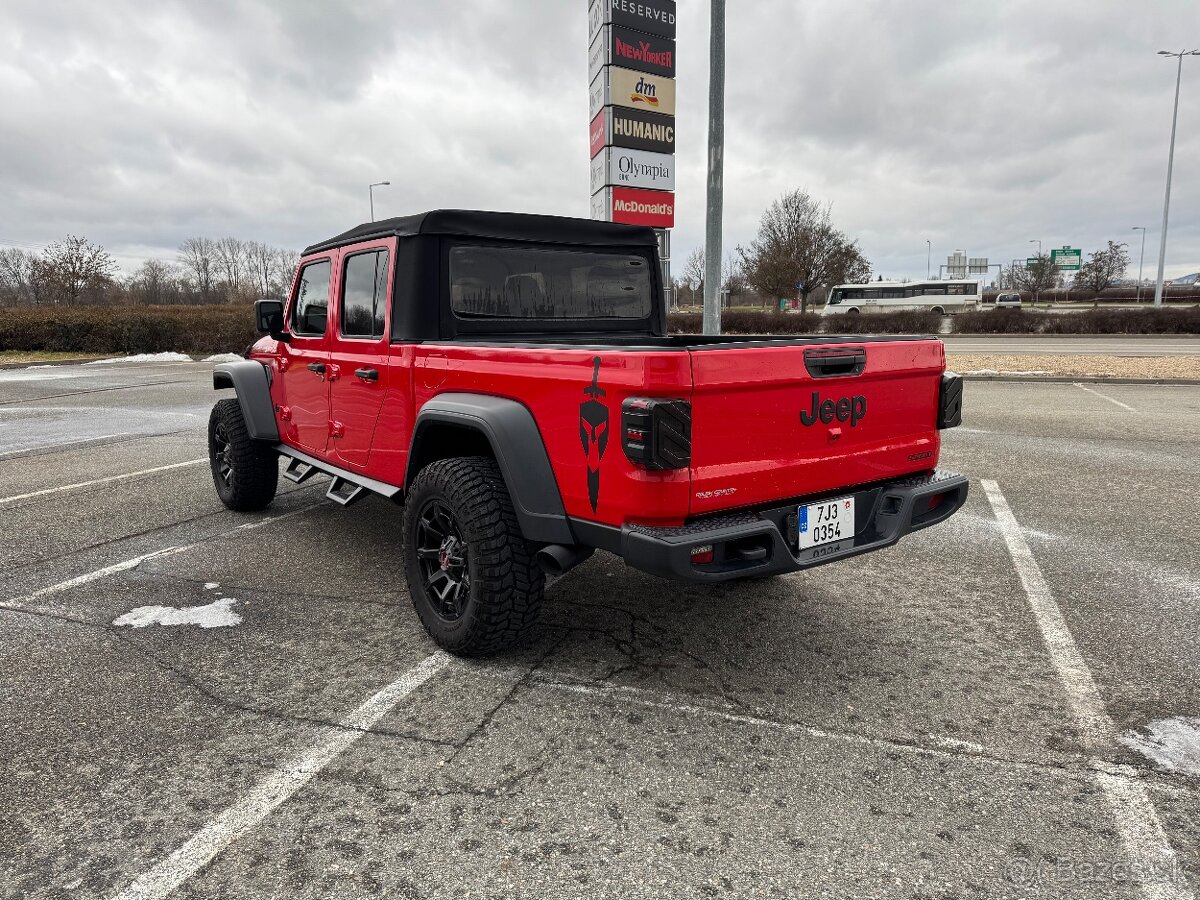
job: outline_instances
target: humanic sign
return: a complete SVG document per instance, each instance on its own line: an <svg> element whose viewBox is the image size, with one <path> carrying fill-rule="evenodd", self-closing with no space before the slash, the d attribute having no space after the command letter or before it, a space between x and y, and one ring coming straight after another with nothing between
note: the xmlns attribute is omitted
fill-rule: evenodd
<svg viewBox="0 0 1200 900"><path fill-rule="evenodd" d="M619 107L607 107L594 117L590 129L590 154L593 158L607 145L648 151L654 153L672 154L675 150L675 117L642 110Z"/></svg>

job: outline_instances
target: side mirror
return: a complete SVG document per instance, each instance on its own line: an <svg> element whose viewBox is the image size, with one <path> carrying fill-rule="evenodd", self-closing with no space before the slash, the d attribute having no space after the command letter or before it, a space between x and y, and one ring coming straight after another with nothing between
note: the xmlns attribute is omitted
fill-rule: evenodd
<svg viewBox="0 0 1200 900"><path fill-rule="evenodd" d="M286 342L291 338L284 331L283 302L276 299L266 299L255 302L255 317L257 330L261 333L269 334L275 341Z"/></svg>

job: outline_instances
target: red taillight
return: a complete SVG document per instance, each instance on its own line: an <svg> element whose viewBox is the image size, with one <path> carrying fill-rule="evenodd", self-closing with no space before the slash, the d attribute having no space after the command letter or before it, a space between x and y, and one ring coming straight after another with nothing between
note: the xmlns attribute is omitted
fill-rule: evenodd
<svg viewBox="0 0 1200 900"><path fill-rule="evenodd" d="M642 398L634 397L625 399L622 405L622 441L626 457L634 464L650 470L672 470L689 468L691 456L691 407L688 401L680 399Z"/></svg>
<svg viewBox="0 0 1200 900"><path fill-rule="evenodd" d="M712 563L714 559L714 549L712 545L702 545L693 548L690 552L691 561L693 565L703 565Z"/></svg>

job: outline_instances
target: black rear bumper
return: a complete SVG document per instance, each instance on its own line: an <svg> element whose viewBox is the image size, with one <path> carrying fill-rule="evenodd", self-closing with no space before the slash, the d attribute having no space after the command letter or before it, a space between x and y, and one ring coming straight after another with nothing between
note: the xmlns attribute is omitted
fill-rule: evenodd
<svg viewBox="0 0 1200 900"><path fill-rule="evenodd" d="M618 553L631 566L663 577L710 582L788 573L890 546L907 534L945 521L966 502L969 479L954 473L940 471L812 497L772 509L713 516L672 528L632 525L621 528L619 547L603 547ZM855 535L839 542L801 551L797 550L797 506L834 497L855 497ZM693 564L693 549L712 545L714 561L704 565Z"/></svg>

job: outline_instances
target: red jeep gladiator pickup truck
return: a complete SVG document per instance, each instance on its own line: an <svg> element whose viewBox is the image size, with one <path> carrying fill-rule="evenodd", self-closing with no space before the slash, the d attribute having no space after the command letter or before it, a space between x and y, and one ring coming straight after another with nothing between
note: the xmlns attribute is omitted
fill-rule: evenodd
<svg viewBox="0 0 1200 900"><path fill-rule="evenodd" d="M255 311L262 337L240 361L215 366L214 387L235 389L237 398L218 401L209 420L209 448L216 491L226 506L238 511L261 510L273 500L282 456L285 477L299 484L319 472L332 478L326 497L346 506L372 493L404 504L401 544L411 596L424 627L441 647L460 654L490 653L517 641L537 619L546 573L559 576L601 548L656 576L711 582L791 572L892 545L904 534L944 521L965 503L968 479L937 469L941 430L961 421L962 382L945 370L943 343L931 337L823 336L724 337L668 334L656 240L652 229L568 218L488 212L437 211L366 224L305 249L287 301L260 300Z"/></svg>

